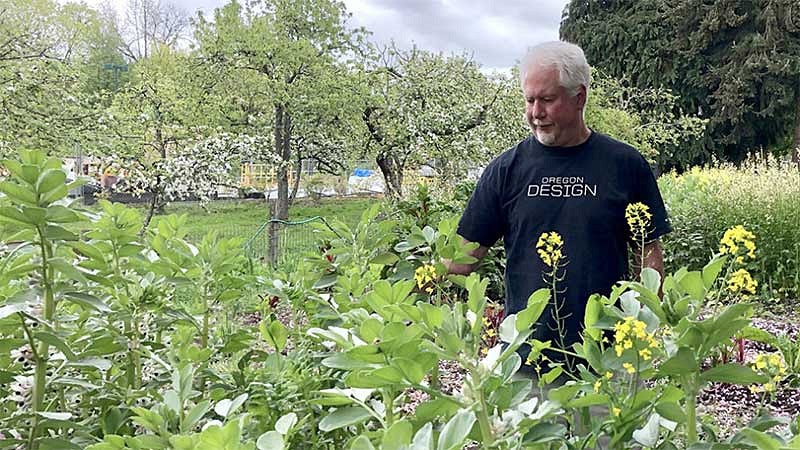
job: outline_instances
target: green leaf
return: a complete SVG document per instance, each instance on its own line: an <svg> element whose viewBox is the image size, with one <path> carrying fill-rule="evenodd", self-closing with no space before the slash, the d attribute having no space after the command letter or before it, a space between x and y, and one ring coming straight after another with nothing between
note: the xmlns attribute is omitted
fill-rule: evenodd
<svg viewBox="0 0 800 450"><path fill-rule="evenodd" d="M405 450L410 443L412 438L413 428L411 424L408 420L400 420L393 424L383 435L381 450Z"/></svg>
<svg viewBox="0 0 800 450"><path fill-rule="evenodd" d="M590 393L580 397L576 398L568 402L566 406L573 408L582 408L597 405L603 405L608 404L609 398L607 394L595 393Z"/></svg>
<svg viewBox="0 0 800 450"><path fill-rule="evenodd" d="M523 443L530 445L548 443L561 440L566 435L566 429L565 425L546 422L542 422L533 426L523 438Z"/></svg>
<svg viewBox="0 0 800 450"><path fill-rule="evenodd" d="M332 431L344 427L362 423L372 416L370 414L367 410L360 406L340 407L321 420L319 424L319 429L324 432Z"/></svg>
<svg viewBox="0 0 800 450"><path fill-rule="evenodd" d="M19 161L6 159L2 161L2 165L9 170L10 173L16 177L32 186L34 185L38 177L39 172L37 166L27 166L29 169L25 169Z"/></svg>
<svg viewBox="0 0 800 450"><path fill-rule="evenodd" d="M285 346L288 338L288 331L284 325L278 320L273 320L267 327L263 321L260 327L262 336L276 351L281 352Z"/></svg>
<svg viewBox="0 0 800 450"><path fill-rule="evenodd" d="M39 207L22 205L21 207L22 214L25 218L27 223L35 225L41 225L46 222L47 210Z"/></svg>
<svg viewBox="0 0 800 450"><path fill-rule="evenodd" d="M727 261L727 257L717 257L704 266L702 270L702 277L704 285L706 289L711 289L716 279L720 272L723 268L726 261Z"/></svg>
<svg viewBox="0 0 800 450"><path fill-rule="evenodd" d="M64 198L69 194L69 189L68 185L60 185L60 186L41 196L39 202L40 205L50 205L55 202Z"/></svg>
<svg viewBox="0 0 800 450"><path fill-rule="evenodd" d="M61 273L71 280L80 281L84 283L86 282L86 279L81 271L79 270L73 265L62 258L53 258L48 261L50 265L57 271Z"/></svg>
<svg viewBox="0 0 800 450"><path fill-rule="evenodd" d="M75 303L87 309L90 309L98 312L109 313L113 311L108 305L98 298L90 294L82 292L70 291L63 294L65 300Z"/></svg>
<svg viewBox="0 0 800 450"><path fill-rule="evenodd" d="M181 432L188 432L192 430L195 426L205 415L211 408L211 404L209 400L203 400L194 406L189 412L186 416L181 424Z"/></svg>
<svg viewBox="0 0 800 450"><path fill-rule="evenodd" d="M657 293L661 286L661 275L655 270L649 267L645 267L641 272L641 279L642 283L646 288L652 292Z"/></svg>
<svg viewBox="0 0 800 450"><path fill-rule="evenodd" d="M68 360L73 361L77 359L76 355L72 351L69 347L67 343L59 337L52 333L43 331L35 332L34 336L36 339L46 343L55 347L60 351L66 356Z"/></svg>
<svg viewBox="0 0 800 450"><path fill-rule="evenodd" d="M634 431L632 435L633 439L647 448L653 447L658 443L659 429L659 414L651 414L646 424L641 428Z"/></svg>
<svg viewBox="0 0 800 450"><path fill-rule="evenodd" d="M361 435L355 439L350 447L350 450L375 450L375 448L370 441L366 436Z"/></svg>
<svg viewBox="0 0 800 450"><path fill-rule="evenodd" d="M395 254L390 252L386 252L378 255L372 258L369 262L369 264L391 265L399 261L399 257Z"/></svg>
<svg viewBox="0 0 800 450"><path fill-rule="evenodd" d="M83 217L73 210L62 205L51 205L46 208L46 218L48 222L63 223L71 223L83 221Z"/></svg>
<svg viewBox="0 0 800 450"><path fill-rule="evenodd" d="M685 274L685 276L680 279L679 284L694 300L699 301L704 300L707 290L704 283L703 278L701 273L697 271L692 271Z"/></svg>
<svg viewBox="0 0 800 450"><path fill-rule="evenodd" d="M112 365L111 361L103 358L93 357L88 358L84 358L70 362L68 365L72 367L90 367L105 371L110 369Z"/></svg>
<svg viewBox="0 0 800 450"><path fill-rule="evenodd" d="M214 407L214 412L226 419L230 418L231 414L244 404L248 397L248 393L243 393L232 400L224 399L218 402Z"/></svg>
<svg viewBox="0 0 800 450"><path fill-rule="evenodd" d="M282 416L276 421L275 428L276 431L283 435L287 435L298 421L298 416L293 412L291 412Z"/></svg>
<svg viewBox="0 0 800 450"><path fill-rule="evenodd" d="M39 176L36 185L36 190L40 195L48 193L60 186L65 186L66 182L66 173L59 169L50 169L42 172Z"/></svg>
<svg viewBox="0 0 800 450"><path fill-rule="evenodd" d="M4 207L0 207L0 216L10 220L29 225L31 225L27 217L22 214L16 207L6 206Z"/></svg>
<svg viewBox="0 0 800 450"><path fill-rule="evenodd" d="M36 193L25 187L9 181L0 182L0 192L5 193L15 204L23 204L31 206L37 205L36 198Z"/></svg>
<svg viewBox="0 0 800 450"><path fill-rule="evenodd" d="M25 311L29 305L21 303L16 303L14 304L8 304L0 307L0 320L19 312Z"/></svg>
<svg viewBox="0 0 800 450"><path fill-rule="evenodd" d="M680 347L675 355L664 362L659 368L659 372L663 375L684 375L699 371L699 365L691 349L684 347Z"/></svg>
<svg viewBox="0 0 800 450"><path fill-rule="evenodd" d="M748 428L744 428L735 436L739 438L738 442L743 443L748 443L755 446L758 450L780 450L782 447L781 442L768 435L765 433Z"/></svg>
<svg viewBox="0 0 800 450"><path fill-rule="evenodd" d="M521 332L525 330L530 329L533 324L538 321L541 315L549 303L551 294L549 289L543 288L531 294L528 299L526 308L518 313L517 312L516 327L517 331Z"/></svg>
<svg viewBox="0 0 800 450"><path fill-rule="evenodd" d="M461 410L446 423L441 432L436 450L458 450L462 448L464 442L471 430L476 420L474 412L466 410Z"/></svg>
<svg viewBox="0 0 800 450"><path fill-rule="evenodd" d="M686 422L686 416L683 410L677 402L667 401L662 401L657 403L655 408L657 413L661 416L668 420L681 424Z"/></svg>
<svg viewBox="0 0 800 450"><path fill-rule="evenodd" d="M414 437L409 450L433 450L433 440L432 423L426 423L422 428L418 430Z"/></svg>
<svg viewBox="0 0 800 450"><path fill-rule="evenodd" d="M37 411L36 414L47 419L59 421L64 421L69 420L72 416L72 414L67 412L49 412Z"/></svg>
<svg viewBox="0 0 800 450"><path fill-rule="evenodd" d="M43 438L38 441L39 445L39 450L82 450L81 447L69 441L63 439L51 438ZM67 424L63 424L66 428L70 426ZM45 423L43 427L48 427Z"/></svg>
<svg viewBox="0 0 800 450"><path fill-rule="evenodd" d="M459 408L458 404L446 398L438 398L423 403L418 406L415 412L415 419L423 423L432 421L438 417L447 418L454 414Z"/></svg>
<svg viewBox="0 0 800 450"><path fill-rule="evenodd" d="M257 450L283 450L285 447L283 436L279 433L275 431L269 431L259 436L259 437L256 443Z"/></svg>
<svg viewBox="0 0 800 450"><path fill-rule="evenodd" d="M43 235L47 239L51 241L61 240L62 241L78 241L79 238L78 235L59 226L53 225L47 225L44 229Z"/></svg>
<svg viewBox="0 0 800 450"><path fill-rule="evenodd" d="M413 384L417 384L421 382L424 377L427 374L420 364L413 360L406 358L397 357L392 361L392 365L400 370L408 381L409 381Z"/></svg>
<svg viewBox="0 0 800 450"><path fill-rule="evenodd" d="M593 294L588 298L584 318L585 332L590 336L592 340L597 341L601 340L601 330L593 327L599 320L602 309L602 304L599 299L599 294Z"/></svg>
<svg viewBox="0 0 800 450"><path fill-rule="evenodd" d="M752 368L736 364L723 364L711 368L701 373L699 378L704 382L709 382L713 381L744 385L755 383L766 383L769 378L756 372Z"/></svg>

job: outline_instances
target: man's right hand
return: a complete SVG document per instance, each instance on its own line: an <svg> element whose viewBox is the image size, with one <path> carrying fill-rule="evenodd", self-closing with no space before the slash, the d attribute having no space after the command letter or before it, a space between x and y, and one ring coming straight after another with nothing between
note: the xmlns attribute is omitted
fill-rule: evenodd
<svg viewBox="0 0 800 450"><path fill-rule="evenodd" d="M448 260L442 260L443 263L447 269L449 274L468 275L474 271L478 266L482 258L485 257L488 252L489 248L481 245L474 249L469 254L479 260L470 264L458 264ZM465 244L470 243L466 239L461 241Z"/></svg>

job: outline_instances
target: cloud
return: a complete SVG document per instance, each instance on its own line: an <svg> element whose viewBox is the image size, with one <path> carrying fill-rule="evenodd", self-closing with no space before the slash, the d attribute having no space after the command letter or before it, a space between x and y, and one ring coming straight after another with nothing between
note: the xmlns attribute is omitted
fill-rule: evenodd
<svg viewBox="0 0 800 450"><path fill-rule="evenodd" d="M401 47L410 47L412 43L424 49L444 53L469 54L486 68L506 68L515 64L528 46L545 41L558 39L558 27L566 0L508 0L501 3L488 0L345 0L348 9L353 15L351 23L357 26L363 26L373 33L372 40L380 44L385 44L393 40Z"/></svg>

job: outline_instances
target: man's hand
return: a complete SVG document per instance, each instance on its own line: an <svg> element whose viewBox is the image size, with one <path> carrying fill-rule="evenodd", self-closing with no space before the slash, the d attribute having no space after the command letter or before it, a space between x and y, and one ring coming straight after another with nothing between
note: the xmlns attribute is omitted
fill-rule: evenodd
<svg viewBox="0 0 800 450"><path fill-rule="evenodd" d="M641 255L637 246L634 246L636 269L635 278L639 278L641 274L639 269L644 267L656 270L659 274L663 284L664 274L664 269L663 254L660 242L661 241L657 239L644 245L644 262L642 265ZM660 299L663 295L662 292L660 285L658 295Z"/></svg>
<svg viewBox="0 0 800 450"><path fill-rule="evenodd" d="M474 271L478 266L480 261L470 264L456 264L449 260L442 260L443 263L447 269L449 274L467 275ZM480 260L487 255L489 248L481 245L470 252L470 255ZM470 243L466 240L462 240L463 244Z"/></svg>

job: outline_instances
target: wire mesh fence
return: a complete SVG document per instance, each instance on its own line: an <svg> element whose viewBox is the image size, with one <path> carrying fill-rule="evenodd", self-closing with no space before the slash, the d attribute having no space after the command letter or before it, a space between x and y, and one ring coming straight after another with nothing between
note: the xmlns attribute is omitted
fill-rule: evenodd
<svg viewBox="0 0 800 450"><path fill-rule="evenodd" d="M285 221L274 219L265 223L256 230L244 245L245 251L248 257L276 265L282 265L297 259L307 252L316 250L316 238L313 223L327 223L324 218L317 216L297 221Z"/></svg>

